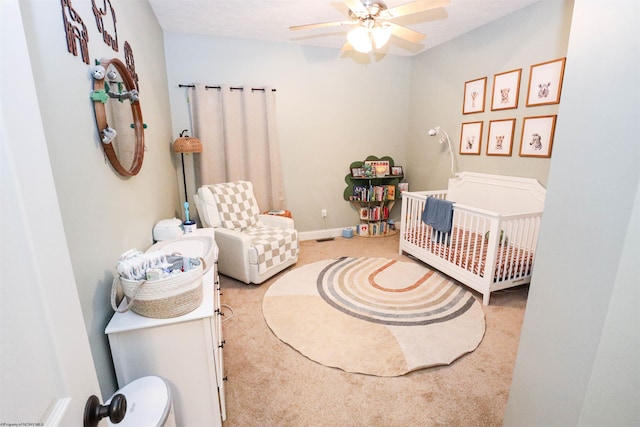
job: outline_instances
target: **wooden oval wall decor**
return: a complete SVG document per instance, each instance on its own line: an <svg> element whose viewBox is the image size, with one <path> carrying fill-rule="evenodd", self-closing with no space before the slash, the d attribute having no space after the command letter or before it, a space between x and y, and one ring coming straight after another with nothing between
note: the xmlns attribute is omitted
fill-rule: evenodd
<svg viewBox="0 0 640 427"><path fill-rule="evenodd" d="M135 176L140 170L143 162L144 152L144 127L138 94L134 82L125 65L117 58L101 60L99 65L105 68L103 73L94 73L94 90L91 95L94 105L96 122L104 151L111 164L117 172L124 176ZM127 103L130 103L130 114L128 110Z"/></svg>

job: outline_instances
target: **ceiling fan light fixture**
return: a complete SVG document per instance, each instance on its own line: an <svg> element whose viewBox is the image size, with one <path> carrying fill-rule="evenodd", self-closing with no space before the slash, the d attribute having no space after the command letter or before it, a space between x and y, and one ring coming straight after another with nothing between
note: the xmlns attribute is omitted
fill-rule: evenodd
<svg viewBox="0 0 640 427"><path fill-rule="evenodd" d="M391 35L391 30L389 26L384 24L382 25L378 25L372 30L372 34L376 49L382 48L388 41Z"/></svg>
<svg viewBox="0 0 640 427"><path fill-rule="evenodd" d="M371 35L369 31L362 26L358 26L347 34L347 38L349 42L353 47L357 51L363 53L369 53L372 49L372 44Z"/></svg>
<svg viewBox="0 0 640 427"><path fill-rule="evenodd" d="M348 14L349 21L337 21L303 25L288 27L293 30L330 27L346 25L352 25L356 27L347 33L347 42L343 46L342 51L353 49L358 52L368 54L374 49L381 49L386 45L392 34L398 38L416 44L421 42L426 36L419 32L393 22L390 20L445 6L452 0L415 0L389 9L382 0L342 0L348 9Z"/></svg>

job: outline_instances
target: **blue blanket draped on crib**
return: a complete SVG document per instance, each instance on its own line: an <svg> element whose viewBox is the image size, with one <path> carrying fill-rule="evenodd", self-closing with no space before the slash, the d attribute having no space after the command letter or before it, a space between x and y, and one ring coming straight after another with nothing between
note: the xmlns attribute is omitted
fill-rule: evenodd
<svg viewBox="0 0 640 427"><path fill-rule="evenodd" d="M434 235L437 230L442 233L442 240L444 240L444 234L448 234L451 232L453 215L453 202L433 197L427 197L424 210L421 217L422 221L434 229Z"/></svg>

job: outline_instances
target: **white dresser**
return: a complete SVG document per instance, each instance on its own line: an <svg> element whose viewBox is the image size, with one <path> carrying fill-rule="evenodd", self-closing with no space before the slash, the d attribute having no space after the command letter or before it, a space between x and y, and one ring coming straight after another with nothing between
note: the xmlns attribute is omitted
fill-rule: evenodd
<svg viewBox="0 0 640 427"><path fill-rule="evenodd" d="M220 288L216 264L203 277L204 298L200 307L185 315L170 319L156 319L140 316L130 311L125 313L115 313L104 332L108 335L119 388L140 377L153 375L162 377L170 383L177 425L186 427L193 426L221 426L226 417L224 387L223 342L220 303Z"/></svg>

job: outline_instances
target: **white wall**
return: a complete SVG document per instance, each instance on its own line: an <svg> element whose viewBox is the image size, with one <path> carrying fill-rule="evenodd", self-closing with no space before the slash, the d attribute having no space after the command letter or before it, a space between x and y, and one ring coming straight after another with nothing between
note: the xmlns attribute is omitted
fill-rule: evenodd
<svg viewBox="0 0 640 427"><path fill-rule="evenodd" d="M123 44L126 40L131 44L140 81L140 98L143 120L149 126L145 133L146 150L142 169L136 177L127 178L120 177L106 161L98 138L92 104L89 97L92 86L88 65L68 52L59 1L26 0L20 2L41 113L61 212L86 326L103 395L108 396L116 388L110 353L104 329L113 312L109 302L113 270L120 254L131 248L143 250L152 245L152 227L160 219L174 217L178 199L178 184L169 148L172 137L169 109L162 32L146 1L111 0L116 13L119 52L114 51L104 43L95 23L90 1L73 1L73 6L83 20L88 29L90 62L103 57L116 57L124 62Z"/></svg>
<svg viewBox="0 0 640 427"><path fill-rule="evenodd" d="M523 117L557 114L559 105L526 107L526 97L531 65L565 57L571 19L572 0L543 0L535 4L457 38L415 57L412 64L410 123L408 153L408 179L411 190L425 190L446 188L451 169L450 158L444 147L438 144L439 137L429 137L426 132L437 125L448 131L460 170L537 178L545 187L550 159L519 157L519 151ZM491 99L494 75L522 68L518 109L491 111ZM511 157L486 155L489 120L516 118L513 148ZM487 87L484 113L462 114L465 82L487 77ZM483 121L481 155L459 155L461 123ZM563 143L556 138L554 145Z"/></svg>
<svg viewBox="0 0 640 427"><path fill-rule="evenodd" d="M627 426L640 425L640 338L639 332L640 280L640 228L640 144L636 141L640 131L640 6L637 1L614 1L578 0L575 5L568 54L566 78L557 132L558 143L551 161L549 183L536 263L531 285L505 421L507 426L602 426L606 425ZM594 91L594 82L600 83L602 90Z"/></svg>
<svg viewBox="0 0 640 427"><path fill-rule="evenodd" d="M410 58L388 56L377 62L360 64L349 57L342 58L336 49L297 46L292 44L263 42L165 33L165 45L174 134L189 128L188 109L185 101L187 90L178 88L179 84L203 83L210 85L226 84L259 87L270 86L277 89L277 111L279 140L283 159L286 196L298 230L306 231L355 225L358 221L357 213L342 197L346 184L344 180L351 162L364 159L369 155L393 157L398 165L406 164L405 148L408 137ZM323 207L329 211L325 223L321 217Z"/></svg>

